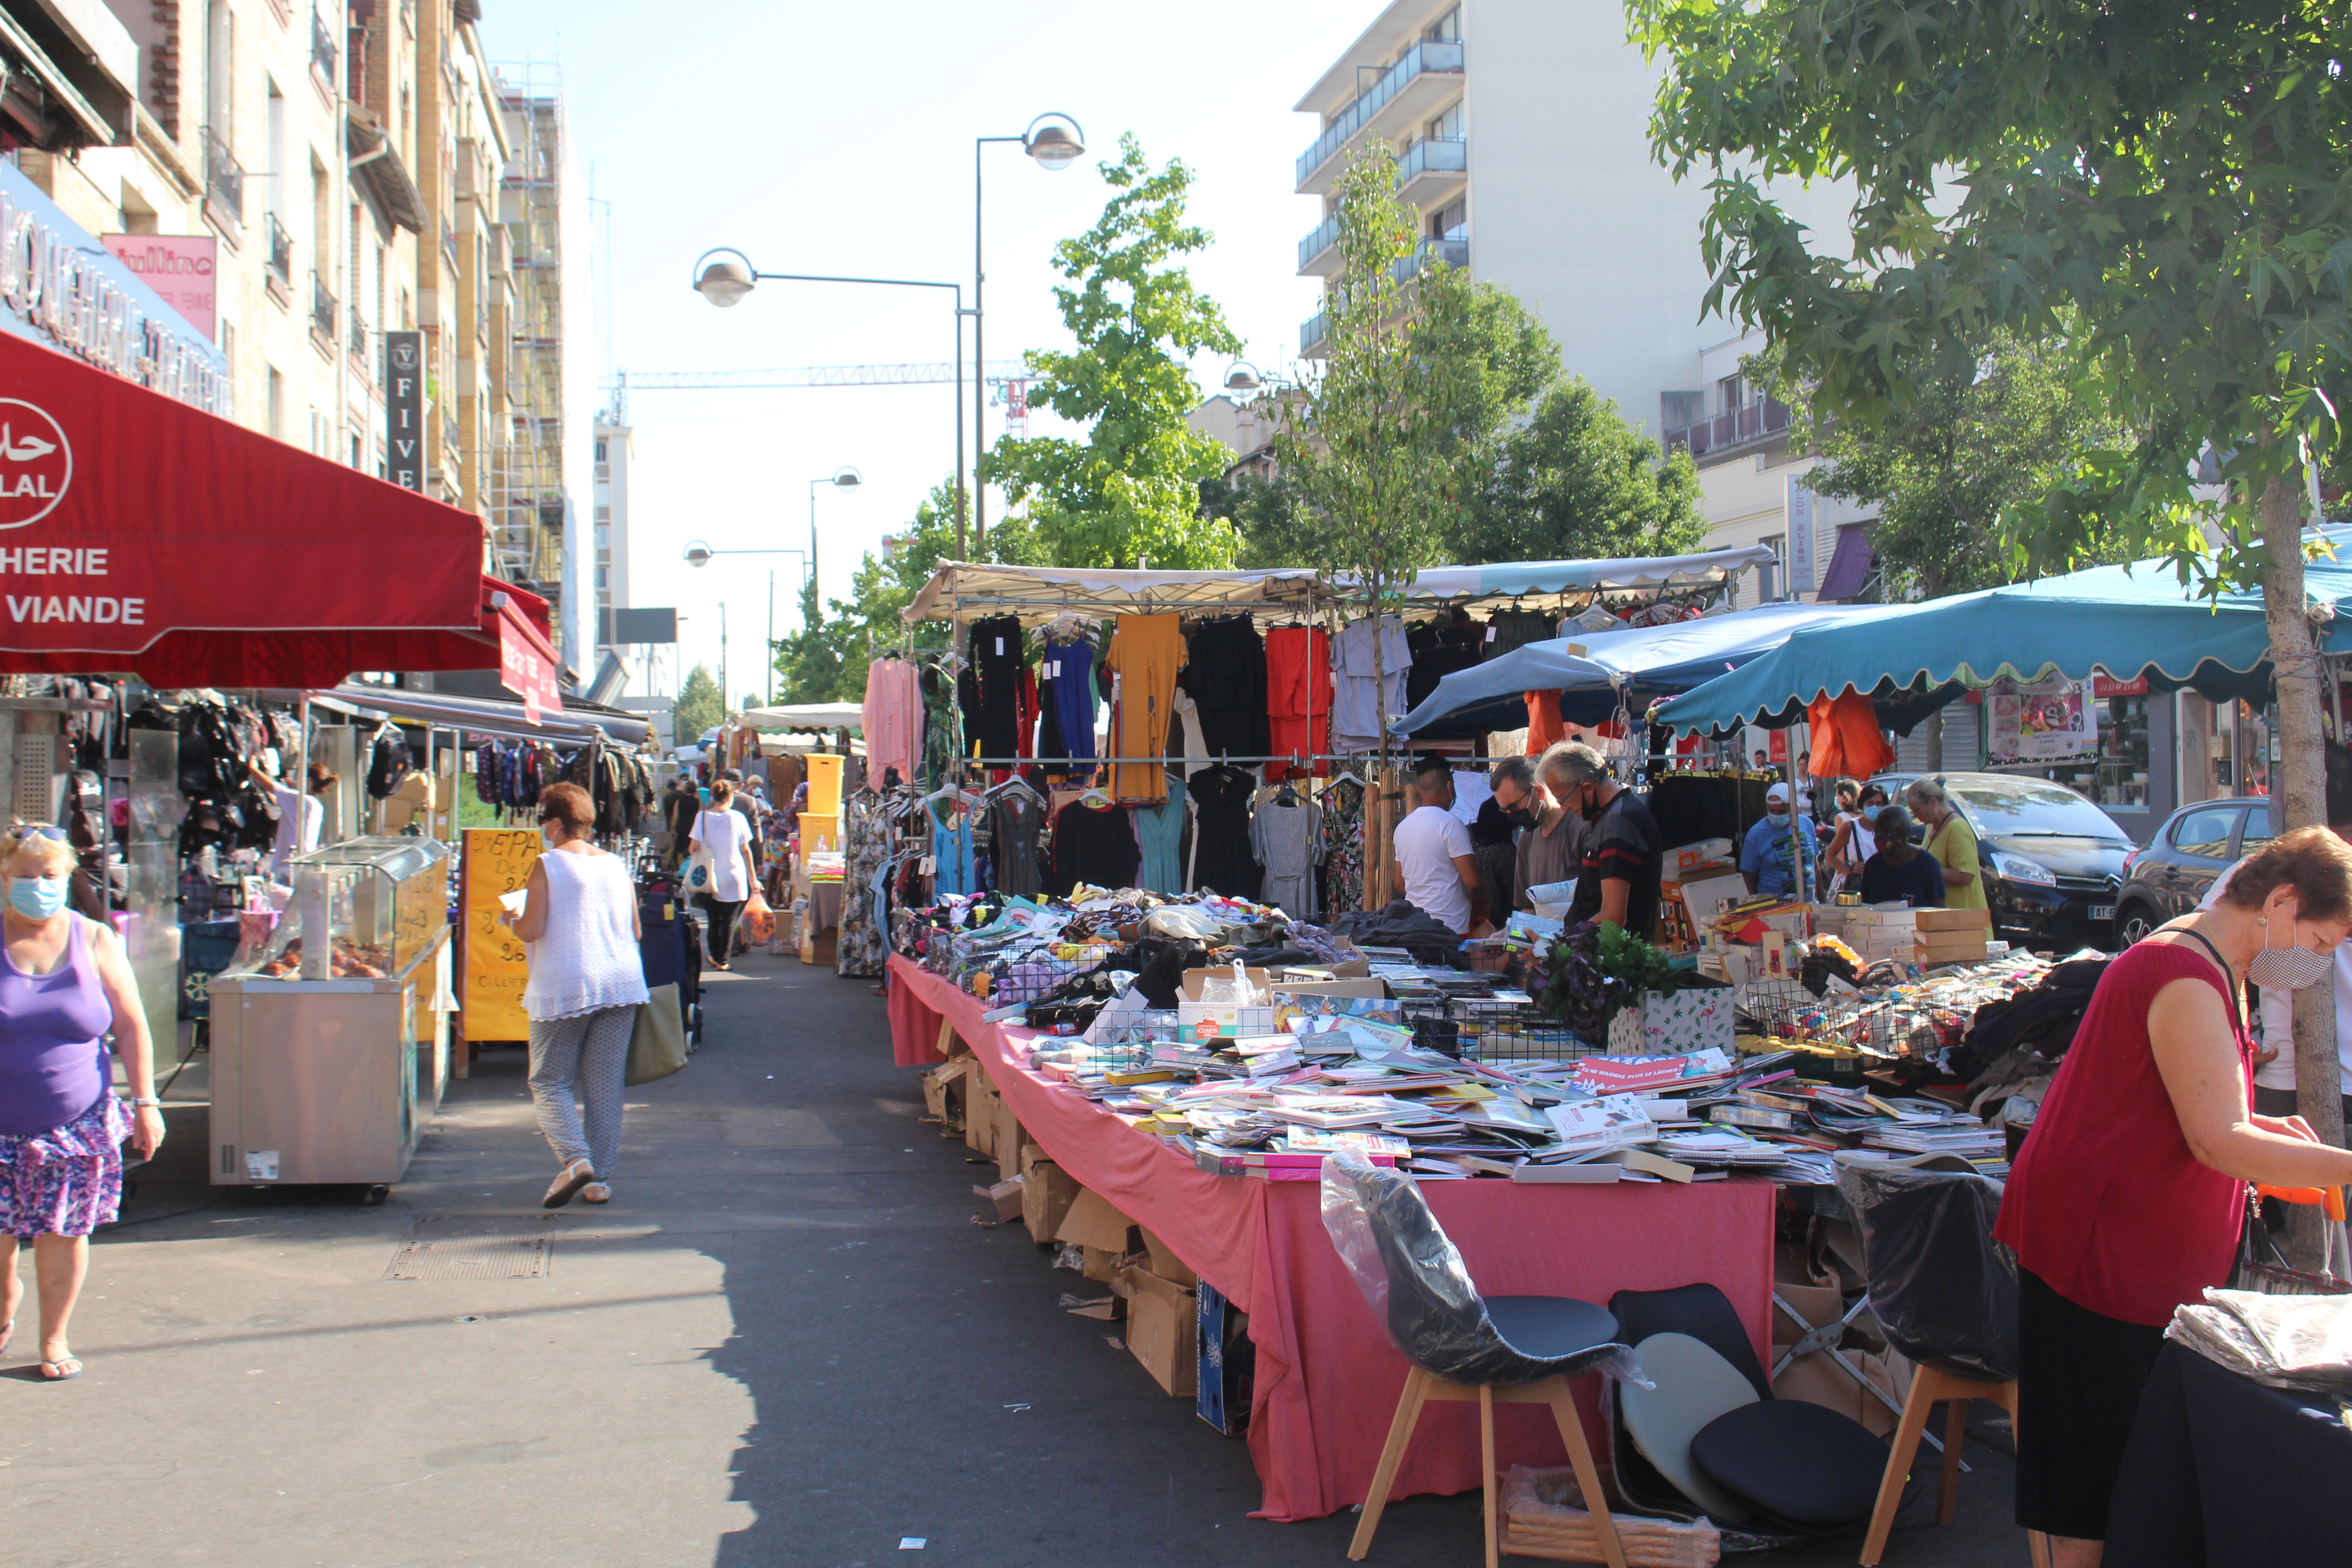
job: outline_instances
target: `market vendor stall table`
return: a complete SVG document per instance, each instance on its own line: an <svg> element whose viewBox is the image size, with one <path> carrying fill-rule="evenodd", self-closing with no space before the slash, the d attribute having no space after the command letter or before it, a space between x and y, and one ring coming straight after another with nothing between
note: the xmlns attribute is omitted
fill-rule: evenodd
<svg viewBox="0 0 2352 1568"><path fill-rule="evenodd" d="M982 1003L898 954L889 959L889 1012L895 1061L905 1067L938 1060L943 1021L971 1047L1027 1133L1066 1172L1161 1239L1195 1272L1247 1312L1257 1361L1248 1441L1265 1491L1258 1516L1280 1521L1320 1517L1363 1500L1406 1372L1321 1227L1318 1184L1221 1177L1201 1171L1179 1151L1079 1094L1029 1072L1019 1054L1034 1032L984 1023ZM1726 1291L1763 1356L1768 1351L1774 1190L1769 1182L1737 1178L1696 1184L1522 1185L1498 1180L1430 1181L1424 1191L1485 1293L1564 1295L1604 1303L1615 1290L1664 1289L1706 1279ZM1481 1486L1474 1409L1447 1407L1426 1414L1393 1493L1458 1493ZM1535 1406L1498 1410L1498 1451L1517 1464L1563 1465L1566 1455L1546 1412ZM1592 1415L1596 1381L1587 1379L1580 1396L1598 1449L1607 1451Z"/></svg>

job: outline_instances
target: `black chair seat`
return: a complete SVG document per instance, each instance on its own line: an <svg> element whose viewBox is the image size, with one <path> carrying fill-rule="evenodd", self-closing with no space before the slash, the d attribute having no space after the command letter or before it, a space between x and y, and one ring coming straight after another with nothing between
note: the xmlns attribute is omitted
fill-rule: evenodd
<svg viewBox="0 0 2352 1568"><path fill-rule="evenodd" d="M1870 1516L1887 1461L1888 1447L1857 1421L1823 1406L1797 1399L1774 1399L1738 1406L1711 1422L1690 1440L1691 1461L1721 1489L1769 1517L1801 1531L1832 1531L1859 1523Z"/></svg>
<svg viewBox="0 0 2352 1568"><path fill-rule="evenodd" d="M1571 1355L1617 1340L1616 1316L1601 1305L1575 1299L1536 1296L1492 1296L1483 1298L1490 1321L1507 1342L1528 1357L1555 1358Z"/></svg>

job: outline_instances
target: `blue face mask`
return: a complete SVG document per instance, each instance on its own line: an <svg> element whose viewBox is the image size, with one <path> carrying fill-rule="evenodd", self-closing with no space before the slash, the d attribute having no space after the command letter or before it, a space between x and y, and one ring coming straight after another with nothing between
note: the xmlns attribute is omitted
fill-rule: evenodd
<svg viewBox="0 0 2352 1568"><path fill-rule="evenodd" d="M67 901L67 883L63 878L16 877L10 879L9 905L20 915L30 920L47 920L62 910Z"/></svg>

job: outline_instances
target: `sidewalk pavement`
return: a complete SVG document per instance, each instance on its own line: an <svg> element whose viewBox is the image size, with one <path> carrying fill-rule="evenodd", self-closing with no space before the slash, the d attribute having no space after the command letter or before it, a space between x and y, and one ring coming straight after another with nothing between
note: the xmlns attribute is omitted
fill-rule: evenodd
<svg viewBox="0 0 2352 1568"><path fill-rule="evenodd" d="M123 1224L99 1237L72 1340L89 1370L71 1384L39 1385L26 1324L0 1373L0 1556L14 1568L186 1563L263 1568L660 1568L1180 1562L1218 1568L1341 1563L1354 1516L1279 1525L1247 1519L1259 1493L1246 1450L1160 1393L1103 1325L1058 1310L1076 1276L1054 1270L1019 1226L979 1228L965 1148L924 1121L913 1073L891 1067L883 1006L868 984L758 954L709 979L706 1043L684 1073L633 1089L613 1205L560 1211L541 1278L389 1279L394 1257L413 1236L545 1235L538 1199L554 1168L531 1117L520 1050L493 1049L449 1092L404 1181L375 1209L342 1190L206 1187L201 1064L173 1084L170 1147L140 1178ZM1975 1442L1954 1528L1937 1530L1915 1503L1887 1553L1899 1568L2022 1562L2008 1516L2008 1462ZM1393 1568L1479 1561L1476 1496L1393 1504L1374 1549ZM1859 1539L1843 1537L1770 1558L1775 1567L1852 1563Z"/></svg>

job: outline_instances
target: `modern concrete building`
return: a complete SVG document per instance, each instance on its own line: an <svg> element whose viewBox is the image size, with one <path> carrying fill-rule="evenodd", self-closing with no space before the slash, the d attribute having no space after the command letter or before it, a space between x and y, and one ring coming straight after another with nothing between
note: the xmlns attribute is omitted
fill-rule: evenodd
<svg viewBox="0 0 2352 1568"><path fill-rule="evenodd" d="M634 457L633 427L618 423L609 412L598 415L593 430L593 594L600 612L630 606L629 469Z"/></svg>

